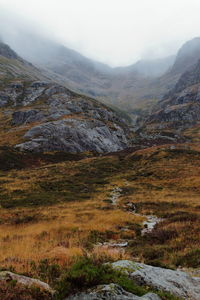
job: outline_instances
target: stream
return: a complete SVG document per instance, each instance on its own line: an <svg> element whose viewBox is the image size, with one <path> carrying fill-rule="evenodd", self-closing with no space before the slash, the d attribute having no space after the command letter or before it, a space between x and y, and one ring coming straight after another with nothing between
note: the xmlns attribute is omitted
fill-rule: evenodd
<svg viewBox="0 0 200 300"><path fill-rule="evenodd" d="M147 219L141 224L143 224L143 228L141 231L141 235L143 236L152 232L152 231L158 223L162 221L162 219L157 217L158 216L150 215L146 215L137 213L135 204L131 202L127 202L129 203L126 203L127 211L137 216L143 217ZM115 206L118 204L118 200L121 195L122 189L119 187L114 187L110 194L109 200L110 200L112 205ZM128 246L128 242L126 241L120 241L118 242L114 241L116 242L111 242L99 243L98 246L108 247L119 248L124 248ZM120 230L127 230L127 228L123 228Z"/></svg>

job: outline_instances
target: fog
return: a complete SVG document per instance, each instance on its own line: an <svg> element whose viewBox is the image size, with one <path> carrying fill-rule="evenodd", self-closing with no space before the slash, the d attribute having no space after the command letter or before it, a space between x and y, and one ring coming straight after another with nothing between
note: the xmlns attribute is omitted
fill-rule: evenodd
<svg viewBox="0 0 200 300"><path fill-rule="evenodd" d="M27 57L30 56L38 55L38 51L44 51L44 46L50 51L52 41L73 49L88 57L113 66L117 66L130 65L141 59L152 59L159 58L175 54L180 46L186 41L196 36L200 36L200 20L199 16L200 6L200 0L97 0L4 0L0 0L0 39L7 43L16 50L19 54ZM46 40L45 44L42 44L42 40ZM36 48L40 50L35 51Z"/></svg>

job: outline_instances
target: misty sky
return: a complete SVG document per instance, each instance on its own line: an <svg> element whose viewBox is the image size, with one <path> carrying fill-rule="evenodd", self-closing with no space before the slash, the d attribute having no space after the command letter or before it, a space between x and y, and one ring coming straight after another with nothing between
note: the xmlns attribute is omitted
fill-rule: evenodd
<svg viewBox="0 0 200 300"><path fill-rule="evenodd" d="M76 50L89 57L114 66L131 64L142 58L155 58L175 54L178 48L186 41L192 38L200 35L200 0L0 0L0 35L7 42L14 45L15 37L25 31L35 32L45 36Z"/></svg>

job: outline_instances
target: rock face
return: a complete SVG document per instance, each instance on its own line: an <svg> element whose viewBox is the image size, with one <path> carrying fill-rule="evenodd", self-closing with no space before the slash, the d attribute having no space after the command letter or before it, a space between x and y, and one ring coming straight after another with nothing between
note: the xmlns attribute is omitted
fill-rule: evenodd
<svg viewBox="0 0 200 300"><path fill-rule="evenodd" d="M125 261L119 261L111 264L114 269L119 269L127 274L139 284L151 286L156 289L169 292L172 294L185 299L196 300L200 300L200 278L190 276L186 273L181 271L177 271L155 267L140 263L136 263L129 261L123 260Z"/></svg>
<svg viewBox="0 0 200 300"><path fill-rule="evenodd" d="M38 110L30 109L32 110L22 111L17 111L13 113L12 118L12 124L15 125L20 125L34 122L39 121L41 121L44 117L43 113Z"/></svg>
<svg viewBox="0 0 200 300"><path fill-rule="evenodd" d="M173 128L181 130L194 125L200 121L200 60L196 65L188 71L183 74L175 86L155 107L152 114L151 114L146 123L154 127L159 129L168 128Z"/></svg>
<svg viewBox="0 0 200 300"><path fill-rule="evenodd" d="M21 150L27 150L36 152L49 151L65 151L75 153L87 151L91 151L100 153L117 151L128 147L129 143L128 137L130 132L128 127L125 121L111 109L95 100L84 96L79 95L59 85L41 81L35 81L26 84L18 81L10 84L3 89L0 94L0 104L2 108L9 108L13 109L11 125L16 127L23 126L29 124L29 129L23 137L23 142L15 146Z"/></svg>
<svg viewBox="0 0 200 300"><path fill-rule="evenodd" d="M52 122L45 123L32 128L26 133L24 138L31 140L15 146L21 150L26 150L39 152L44 151L65 151L73 153L88 151L92 151L101 153L106 152L117 151L125 148L128 143L123 130L119 126L115 125L114 131L107 126L101 121L97 120L87 120L73 119L69 119Z"/></svg>
<svg viewBox="0 0 200 300"><path fill-rule="evenodd" d="M114 284L108 284L110 285L106 285L98 286L95 288L82 293L71 296L65 299L66 300L117 300L162 300L156 294L150 293L147 294L141 297L135 295L131 293L126 292L123 288L118 285Z"/></svg>
<svg viewBox="0 0 200 300"><path fill-rule="evenodd" d="M0 284L2 280L7 282L12 281L17 281L17 283L19 283L27 287L33 287L31 286L38 287L46 291L53 295L54 291L49 285L44 282L41 281L37 279L35 279L21 275L16 274L8 271L4 271L0 272Z"/></svg>

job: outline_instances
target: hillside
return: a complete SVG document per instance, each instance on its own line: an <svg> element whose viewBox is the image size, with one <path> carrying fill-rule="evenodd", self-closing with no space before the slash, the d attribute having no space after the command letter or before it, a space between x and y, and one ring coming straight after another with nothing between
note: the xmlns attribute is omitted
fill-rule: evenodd
<svg viewBox="0 0 200 300"><path fill-rule="evenodd" d="M68 48L47 40L35 36L28 39L28 46L22 48L19 44L18 48L22 56L48 71L48 76L56 80L78 92L83 93L96 98L105 103L114 105L133 114L140 114L149 113L153 105L160 99L170 90L174 87L182 74L196 63L200 57L200 38L193 39L187 42L181 47L176 56L171 56L166 58L154 60L142 60L130 66L118 68L112 68L106 65L97 62L85 57L79 53Z"/></svg>
<svg viewBox="0 0 200 300"><path fill-rule="evenodd" d="M12 53L12 57L6 57L2 49L2 74L0 94L1 120L1 145L10 145L15 146L20 149L39 152L44 151L55 151L82 152L86 151L101 152L105 152L121 150L129 145L129 139L130 131L126 122L116 112L95 100L89 98L85 96L77 94L64 87L49 81L34 80L35 77L44 77L36 68L18 57L9 47L2 45L3 49L7 49L6 56L8 52Z"/></svg>
<svg viewBox="0 0 200 300"><path fill-rule="evenodd" d="M179 131L183 131L184 129L189 128L194 126L198 126L200 119L200 100L199 96L200 82L200 61L198 61L190 70L185 72L180 78L173 89L155 106L153 111L147 120L147 122L151 127L159 129L168 128L175 129Z"/></svg>
<svg viewBox="0 0 200 300"><path fill-rule="evenodd" d="M14 46L20 54L20 55L38 66L43 68L51 74L47 74L53 77L54 80L59 78L60 82L70 88L80 93L83 93L99 99L105 103L112 104L128 111L139 105L139 100L144 100L145 103L144 108L148 100L149 101L155 98L150 89L153 80L154 83L155 78L165 73L173 64L175 57L171 56L166 58L154 60L142 60L130 66L118 68L112 68L104 64L97 62L85 57L79 53L75 51L51 41L37 36L22 36ZM23 43L26 41L26 47L21 47L22 41Z"/></svg>
<svg viewBox="0 0 200 300"><path fill-rule="evenodd" d="M20 57L7 45L1 42L0 43L0 85L2 88L5 84L11 80L19 79L26 80L42 80L46 79L47 81L47 76L41 73L41 71L35 67L30 63L26 61Z"/></svg>

